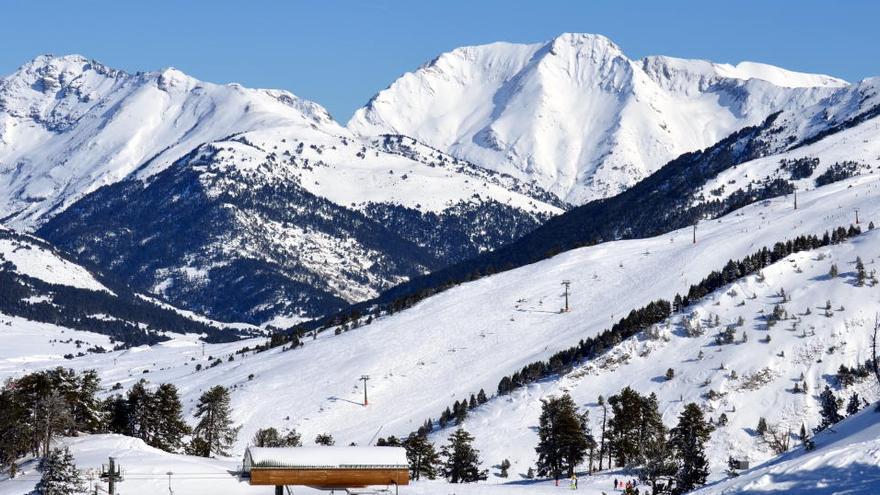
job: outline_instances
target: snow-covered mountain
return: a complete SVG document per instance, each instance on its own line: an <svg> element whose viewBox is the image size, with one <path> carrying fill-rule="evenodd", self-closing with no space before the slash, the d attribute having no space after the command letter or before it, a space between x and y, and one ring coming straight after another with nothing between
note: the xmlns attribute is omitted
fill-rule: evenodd
<svg viewBox="0 0 880 495"><path fill-rule="evenodd" d="M171 68L160 72L129 74L77 56L57 57L41 56L0 82L0 219L16 229L33 230L79 256L118 275L139 290L159 294L177 305L230 321L289 321L323 314L373 296L396 283L509 242L561 211L562 203L539 187L486 170L397 135L364 141L333 121L323 108L284 91L247 89L237 85L217 85L199 81Z"/></svg>
<svg viewBox="0 0 880 495"><path fill-rule="evenodd" d="M599 35L565 33L545 43L527 44L496 43L455 49L400 77L355 114L347 127L366 136L387 133L407 135L488 168L533 181L574 205L617 194L681 154L705 148L744 126L757 124L774 111L803 109L827 96L847 82L829 76L798 73L763 64L743 62L735 66L657 56L632 61L611 40Z"/></svg>

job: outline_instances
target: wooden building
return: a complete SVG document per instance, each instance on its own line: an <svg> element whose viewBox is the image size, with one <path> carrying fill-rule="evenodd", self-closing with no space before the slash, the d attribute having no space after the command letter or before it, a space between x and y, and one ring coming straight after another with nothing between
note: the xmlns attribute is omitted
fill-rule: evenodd
<svg viewBox="0 0 880 495"><path fill-rule="evenodd" d="M405 449L398 447L315 447L269 448L249 447L245 453L243 463L243 473L251 485L272 485L276 487L276 494L282 493L283 486L297 485L326 490L344 489L380 485L407 485L409 481L409 470Z"/></svg>

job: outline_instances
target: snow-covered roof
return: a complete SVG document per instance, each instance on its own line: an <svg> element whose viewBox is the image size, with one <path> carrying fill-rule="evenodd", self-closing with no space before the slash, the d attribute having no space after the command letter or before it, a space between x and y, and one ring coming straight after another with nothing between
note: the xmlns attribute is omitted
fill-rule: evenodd
<svg viewBox="0 0 880 495"><path fill-rule="evenodd" d="M366 469L389 468L407 468L408 464L405 449L398 447L311 447L271 448L249 447L245 454L245 465L248 470L254 467L264 468L327 469Z"/></svg>

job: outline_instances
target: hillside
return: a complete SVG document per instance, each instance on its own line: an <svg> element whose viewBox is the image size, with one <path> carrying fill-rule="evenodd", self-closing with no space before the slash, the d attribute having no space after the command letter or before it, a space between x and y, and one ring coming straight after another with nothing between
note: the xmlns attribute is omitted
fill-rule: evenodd
<svg viewBox="0 0 880 495"><path fill-rule="evenodd" d="M847 82L828 76L798 73L750 61L732 65L659 56L630 60L616 44L601 35L566 33L546 42L531 44L498 43L457 48L404 75L373 97L348 123L349 129L368 136L385 133L407 135L487 168L533 181L574 205L619 194L681 154L706 148L745 126L758 124L774 111L787 110L796 112L826 97Z"/></svg>
<svg viewBox="0 0 880 495"><path fill-rule="evenodd" d="M880 108L876 78L839 89L830 97L800 112L777 112L758 125L744 128L703 150L682 155L619 195L585 204L552 218L530 233L513 242L465 261L398 285L374 299L359 305L356 311L365 312L372 308L395 309L408 306L422 298L468 280L537 262L556 253L611 240L649 237L705 222L754 202L790 194L858 175L874 173L878 163L877 134L880 130L877 118ZM819 161L809 166L809 174L799 169L792 174L792 164L806 159ZM321 325L347 319L349 310L317 323Z"/></svg>
<svg viewBox="0 0 880 495"><path fill-rule="evenodd" d="M144 376L153 384L172 382L179 386L188 418L200 392L218 383L231 388L235 423L243 425L235 453L239 454L257 427L296 427L307 444L316 433L331 432L339 443L374 441L377 436L406 435L447 406L483 388L491 397L501 377L598 333L631 310L659 297L670 298L713 270L720 270L729 258L739 259L777 241L808 233L822 234L829 224L847 224L857 206L866 220L878 217L876 174L851 179L803 193L798 211L784 198L753 204L701 227L696 245L688 229L649 239L613 242L574 250L535 264L475 281L427 299L414 307L338 335L322 333L299 349L276 349L257 354L236 352L263 340L201 346L185 339L65 362L75 369L98 368L105 386L119 382L125 388ZM511 484L497 485L498 490L536 493L557 489L550 482L522 482L520 476L534 462L535 426L541 398L566 391L589 413L595 431L599 415L595 400L631 385L642 393L656 392L667 424L672 423L683 402L696 401L714 421L724 412L729 422L713 434L709 450L715 480L722 475L728 455L751 459L753 466L773 455L752 433L759 418L794 429L817 424L816 394L827 383L845 400L854 390L870 401L879 396L870 381L859 381L846 388L834 379L840 365L857 366L868 357L867 341L878 307L875 282L868 280L865 287L855 285L854 260L860 256L873 275L880 232L874 229L847 242L793 254L702 299L652 330L621 342L601 356L559 376L528 385L472 411L463 426L474 434L487 469L505 457L513 462ZM138 447L127 455L131 471L146 463L185 462L178 456L156 453L141 460ZM608 491L612 477L631 475L615 471L583 481L586 493ZM119 451L99 437L75 440L101 457ZM560 280L572 279L571 313L560 313ZM731 344L716 345L716 334L742 317ZM415 484L413 493L445 493L449 486L440 482ZM370 407L361 406L362 392L356 379L369 373ZM706 333L690 338L683 330L684 321L699 322ZM805 394L792 391L802 372L809 391ZM8 359L4 372L18 374L26 370ZM238 490L235 478L219 478L225 489ZM54 366L51 358L30 364L26 369ZM781 306L780 319L770 327L767 316ZM431 434L434 443L442 443L449 429ZM155 482L144 479L133 485L145 490ZM832 262L840 268L838 277L828 277ZM463 493L480 492L480 486L462 487ZM675 369L675 379L664 379L667 368ZM215 470L228 461L207 461Z"/></svg>
<svg viewBox="0 0 880 495"><path fill-rule="evenodd" d="M235 84L218 85L200 81L175 70L130 74L78 56L40 56L0 82L0 220L21 231L33 231L86 261L107 270L138 290L157 295L177 305L221 320L284 324L337 311L348 304L370 298L400 282L510 242L562 211L563 203L535 185L483 169L406 138L392 137L365 142L334 122L322 107L283 91L247 89Z"/></svg>
<svg viewBox="0 0 880 495"><path fill-rule="evenodd" d="M4 357L29 363L32 358L28 354L18 355L17 347L21 345L40 347L38 343L47 338L55 349L55 341L62 340L57 347L71 352L63 353L67 358L108 351L133 345L152 344L169 339L169 335L186 335L193 340L202 339L215 342L236 340L242 337L258 334L255 329L246 325L232 325L215 322L136 293L114 278L76 263L71 257L38 238L0 228L0 313L3 325ZM71 332L67 338L58 334L67 331ZM63 357L54 350L49 355ZM62 344L75 344L75 350Z"/></svg>
<svg viewBox="0 0 880 495"><path fill-rule="evenodd" d="M188 405L208 386L219 383L232 387L236 421L245 425L239 440L242 447L254 430L267 425L294 426L308 437L329 430L341 441L368 442L381 427L383 434L404 434L415 429L428 417L435 417L453 401L484 388L491 395L501 377L596 334L633 309L659 297L670 299L713 270L720 270L729 259L739 259L763 247L805 233L823 233L831 225L848 225L853 217L852 208L860 206L863 219L878 218L876 175L851 179L803 193L799 210L792 210L790 199L780 198L749 206L700 227L697 245L691 243L691 228L648 239L613 242L574 250L528 266L471 282L431 297L409 309L339 335L327 331L305 341L305 347L284 352L280 347L257 355L246 354L213 368L194 373L195 363L210 364L210 356L226 358L242 346L256 343L246 341L202 351L194 344L162 346L135 353L112 354L86 362L72 361L70 365L80 369L97 367L106 383L132 384L142 370L149 369L151 381L177 383ZM870 232L863 241L838 247L842 274L850 270L843 264L853 260L847 249L870 248L877 233ZM562 279L573 280L572 312L559 314ZM370 373L371 407L361 408L357 377ZM827 273L826 263L814 263L812 268L805 259L798 263L806 274ZM487 457L502 456L500 445L483 444ZM869 312L870 300L860 307L846 303L848 310ZM774 294L780 287L764 285L762 294ZM699 347L702 343L685 338L684 344ZM872 293L872 288L857 288L864 294ZM789 288L798 285L794 282L779 282ZM298 370L295 380L289 378L292 369ZM754 346L763 334L756 330ZM867 263L874 256L863 255ZM269 393L281 389L284 395Z"/></svg>

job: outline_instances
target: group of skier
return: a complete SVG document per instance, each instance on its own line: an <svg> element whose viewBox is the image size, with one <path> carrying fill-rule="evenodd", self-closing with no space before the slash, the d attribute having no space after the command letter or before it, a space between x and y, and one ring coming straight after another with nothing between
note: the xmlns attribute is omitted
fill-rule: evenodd
<svg viewBox="0 0 880 495"><path fill-rule="evenodd" d="M616 477L613 481L615 490L623 491L627 495L631 494L635 495L639 495L639 490L637 487L639 483L637 479L625 480L618 480ZM578 490L578 479L575 473L571 475L569 488L572 490Z"/></svg>

